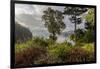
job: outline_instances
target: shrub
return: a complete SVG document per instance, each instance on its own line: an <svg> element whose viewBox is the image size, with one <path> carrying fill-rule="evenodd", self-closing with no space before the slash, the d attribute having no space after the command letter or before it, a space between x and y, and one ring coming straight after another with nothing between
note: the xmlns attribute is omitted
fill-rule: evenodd
<svg viewBox="0 0 100 69"><path fill-rule="evenodd" d="M75 46L80 47L84 46L84 43L77 41L75 45Z"/></svg>
<svg viewBox="0 0 100 69"><path fill-rule="evenodd" d="M66 42L60 43L61 44L52 41L52 40L49 39L37 38L38 37L34 38L31 40L29 40L25 42L20 44L16 44L15 51L15 65L16 67L29 66L37 64L49 64L62 63L66 63L81 62L89 62L94 61L95 57L94 56L94 48L93 44L94 45L93 43L89 43L85 44L83 43L79 44L80 42L75 45L79 45L77 46L73 46L70 44Z"/></svg>
<svg viewBox="0 0 100 69"><path fill-rule="evenodd" d="M81 47L84 49L90 52L94 52L95 46L94 48L94 43L88 43L83 46Z"/></svg>
<svg viewBox="0 0 100 69"><path fill-rule="evenodd" d="M48 64L49 63L64 63L66 59L66 56L70 49L70 46L67 46L67 43L63 43L61 44L57 44L53 45L48 48L49 60Z"/></svg>
<svg viewBox="0 0 100 69"><path fill-rule="evenodd" d="M15 52L20 52L27 48L34 46L33 41L32 40L28 40L28 41L18 44L20 43L16 43L15 46Z"/></svg>
<svg viewBox="0 0 100 69"><path fill-rule="evenodd" d="M90 31L92 30L88 30L85 34L85 36L83 38L84 42L89 43L95 42L94 41L95 38L94 35L95 37L94 30Z"/></svg>
<svg viewBox="0 0 100 69"><path fill-rule="evenodd" d="M47 42L49 46L52 45L54 45L56 42L53 40L49 38L50 39L46 39L46 43Z"/></svg>
<svg viewBox="0 0 100 69"><path fill-rule="evenodd" d="M40 56L45 54L46 52L46 51L40 48L30 47L28 48L27 48L20 52L16 52L15 55L15 66L18 67L29 66L34 65L36 60L38 60L38 59Z"/></svg>
<svg viewBox="0 0 100 69"><path fill-rule="evenodd" d="M66 43L61 43L63 44L56 44L49 47L48 48L48 55L49 53L48 57L49 55L48 59L48 63L52 64L53 63L68 63L79 62L83 62L81 63L85 62L89 62L94 61L95 57L94 59L94 52L92 51L88 51L90 50L85 49L85 46L84 49L82 45L82 47L79 46L75 47L77 46L72 47L70 46Z"/></svg>
<svg viewBox="0 0 100 69"><path fill-rule="evenodd" d="M43 47L47 47L48 45L47 41L43 38L35 37L33 39L33 43L38 46Z"/></svg>
<svg viewBox="0 0 100 69"><path fill-rule="evenodd" d="M89 52L86 50L82 48L78 47L75 47L71 49L67 55L67 60L65 61L70 63L77 62L83 62L81 63L86 62L90 62L94 60L94 53L90 52Z"/></svg>

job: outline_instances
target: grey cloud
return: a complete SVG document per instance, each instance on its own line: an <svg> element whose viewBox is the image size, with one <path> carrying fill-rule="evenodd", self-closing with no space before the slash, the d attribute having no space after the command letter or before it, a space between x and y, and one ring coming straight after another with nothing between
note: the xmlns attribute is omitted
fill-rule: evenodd
<svg viewBox="0 0 100 69"><path fill-rule="evenodd" d="M28 26L30 30L33 34L33 36L39 36L48 37L50 33L46 30L48 29L44 27L44 23L41 18L43 14L43 11L47 9L49 7L50 7L56 10L63 11L64 7L62 6L63 7L57 6L52 6L38 5L34 5L20 4L16 4L15 9L17 11L18 9L19 12L15 12L16 16L15 14L17 20L23 23ZM64 20L63 20L66 25L66 27L61 35L61 38L65 32L66 35L66 32L74 31L74 24L72 23L71 22L68 17L69 16L65 16ZM80 27L83 27L83 25L80 25ZM66 37L67 36L64 36L64 40ZM18 14L19 13L21 14Z"/></svg>

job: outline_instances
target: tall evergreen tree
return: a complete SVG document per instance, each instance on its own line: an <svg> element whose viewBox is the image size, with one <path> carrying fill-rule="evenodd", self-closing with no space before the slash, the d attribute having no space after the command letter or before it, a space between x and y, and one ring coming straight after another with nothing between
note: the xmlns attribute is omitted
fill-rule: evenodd
<svg viewBox="0 0 100 69"><path fill-rule="evenodd" d="M87 11L87 8L83 7L74 7L66 6L64 9L63 15L64 14L65 15L69 15L70 17L71 22L75 24L75 31L74 29L75 33L75 38L74 39L76 42L76 36L79 36L77 35L76 34L76 29L77 31L76 27L77 29L77 24L80 24L82 20L80 16L79 18L79 16Z"/></svg>

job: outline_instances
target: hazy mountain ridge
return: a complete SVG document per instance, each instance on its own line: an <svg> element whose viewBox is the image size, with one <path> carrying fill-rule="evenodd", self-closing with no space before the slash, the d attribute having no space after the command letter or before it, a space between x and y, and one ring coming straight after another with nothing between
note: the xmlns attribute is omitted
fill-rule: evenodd
<svg viewBox="0 0 100 69"><path fill-rule="evenodd" d="M25 42L27 40L32 38L32 34L29 29L23 26L22 26L16 22L15 25L15 41L16 43Z"/></svg>

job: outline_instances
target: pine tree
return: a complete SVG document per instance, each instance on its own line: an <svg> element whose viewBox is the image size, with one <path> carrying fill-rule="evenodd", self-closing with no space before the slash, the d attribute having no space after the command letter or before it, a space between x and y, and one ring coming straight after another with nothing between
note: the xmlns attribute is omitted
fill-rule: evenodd
<svg viewBox="0 0 100 69"><path fill-rule="evenodd" d="M83 21L82 20L80 16L82 14L86 12L87 10L87 8L83 7L74 7L66 6L64 9L63 15L64 14L65 15L69 15L70 16L69 20L70 18L71 22L75 24L75 31L74 29L75 33L75 38L74 39L76 43L76 36L79 36L77 35L76 34L76 29L77 31L76 27L77 29L77 24L79 24Z"/></svg>

